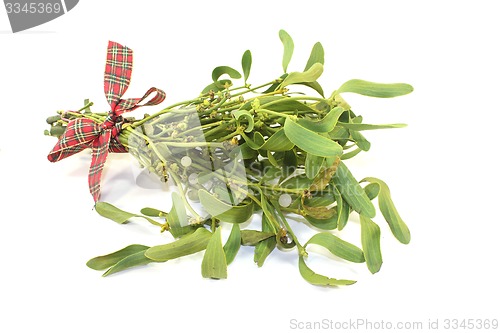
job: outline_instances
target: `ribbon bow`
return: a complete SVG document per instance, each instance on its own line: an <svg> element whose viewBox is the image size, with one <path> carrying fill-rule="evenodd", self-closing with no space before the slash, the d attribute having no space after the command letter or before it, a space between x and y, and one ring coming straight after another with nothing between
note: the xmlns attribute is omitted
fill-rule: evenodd
<svg viewBox="0 0 500 333"><path fill-rule="evenodd" d="M100 124L91 119L83 118L78 118L69 122L66 130L48 156L49 161L56 162L88 148L92 148L92 159L88 177L89 189L96 203L100 198L100 182L103 168L109 152L124 153L128 149L119 142L118 135L124 121L121 115L142 106L157 105L165 99L165 92L153 87L148 90L142 98L121 99L122 95L126 92L130 82L132 72L133 56L132 50L115 42L109 41L108 45L104 79L104 91L108 102L111 108L104 122ZM139 104L155 91L156 95L144 104Z"/></svg>

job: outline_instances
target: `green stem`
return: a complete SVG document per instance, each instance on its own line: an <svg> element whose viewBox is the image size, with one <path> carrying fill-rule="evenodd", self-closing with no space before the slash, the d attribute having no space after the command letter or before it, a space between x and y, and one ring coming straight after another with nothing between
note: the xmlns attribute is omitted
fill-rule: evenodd
<svg viewBox="0 0 500 333"><path fill-rule="evenodd" d="M300 101L310 100L315 101L325 101L325 99L320 97L308 96L297 96L293 97L287 97L286 99L287 101L291 100ZM280 99L278 100L272 101L261 105L261 108L264 108L282 102L282 100Z"/></svg>
<svg viewBox="0 0 500 333"><path fill-rule="evenodd" d="M290 115L288 115L285 113L278 112L270 110L264 109L265 108L260 108L255 112L261 113L265 113L271 115L273 115L279 117L290 117Z"/></svg>
<svg viewBox="0 0 500 333"><path fill-rule="evenodd" d="M179 189L180 194L183 201L185 205L191 213L195 218L197 220L202 220L202 218L192 207L188 201L186 197L184 189L181 182L176 173L172 172L168 173L171 175Z"/></svg>
<svg viewBox="0 0 500 333"><path fill-rule="evenodd" d="M284 215L283 214L277 201L275 200L271 200L271 203L274 207L282 221L285 226L285 228L292 238L296 245L298 249L299 253L299 255L303 256L307 256L307 253L302 245L301 245L293 231Z"/></svg>

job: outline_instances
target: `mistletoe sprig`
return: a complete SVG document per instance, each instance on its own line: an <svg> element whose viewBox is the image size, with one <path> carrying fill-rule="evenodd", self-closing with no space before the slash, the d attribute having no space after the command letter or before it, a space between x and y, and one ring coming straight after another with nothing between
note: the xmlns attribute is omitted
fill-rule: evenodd
<svg viewBox="0 0 500 333"><path fill-rule="evenodd" d="M303 71L287 72L294 48L293 39L282 29L278 34L284 46L282 66L284 74L264 84L254 85L248 81L252 63L251 51L245 51L241 61L242 72L228 66L217 66L212 73L212 82L195 98L172 105L152 115L145 115L143 119L127 118L118 139L144 168L157 175L162 182L171 178L178 188L172 195L172 209L168 212L147 206L138 214L126 212L106 202L97 202L96 209L99 214L121 224L135 217L140 217L172 235L176 240L157 246L131 245L118 251L91 259L87 264L92 269L105 270L105 276L133 267L154 262L163 262L205 250L201 269L203 277L219 279L227 277L227 267L235 258L241 246L253 246L255 250L254 261L260 267L273 250L297 248L299 273L310 283L325 286L348 285L356 281L326 277L316 273L306 265L310 244L322 246L335 256L354 263L366 263L370 272L377 273L383 264L380 246L381 230L373 220L377 212L373 203L377 197L379 209L396 239L404 244L410 243L410 232L395 207L387 184L378 178L367 177L359 181L350 172L346 161L370 149L370 143L362 133L369 130L404 127L404 124L365 125L362 117L355 114L343 97L343 93L355 93L367 96L387 98L408 94L414 89L406 83L382 84L355 79L346 82L327 97L318 80L323 72L324 50L320 42L314 45ZM62 136L69 121L79 118L89 118L99 123L105 121L107 114L90 112L91 103L87 102L78 112L65 112L47 119L52 127L45 133L54 136ZM360 246L354 245L333 234L332 230L343 231L352 213L359 214L361 229ZM318 232L302 245L288 221L289 216L301 216L303 222ZM260 230L247 229L240 226L257 214L261 224ZM223 245L221 234L221 223L232 223L231 233ZM196 211L192 202L200 202L204 211ZM313 96L296 90L302 87L309 92L314 92ZM239 85L232 82L243 79Z"/></svg>

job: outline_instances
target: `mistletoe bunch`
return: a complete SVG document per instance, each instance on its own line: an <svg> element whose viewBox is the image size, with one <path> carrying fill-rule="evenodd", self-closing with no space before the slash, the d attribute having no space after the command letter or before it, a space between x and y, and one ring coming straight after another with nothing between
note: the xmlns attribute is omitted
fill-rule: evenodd
<svg viewBox="0 0 500 333"><path fill-rule="evenodd" d="M130 245L116 252L91 259L87 264L91 269L106 270L105 276L134 266L167 261L205 250L202 262L202 277L221 279L227 277L227 267L235 258L241 246L253 246L255 250L254 260L260 267L274 249L297 248L299 272L308 282L318 285L348 285L356 281L330 278L316 273L306 265L308 245L315 244L323 247L336 256L355 263L365 263L372 274L378 272L382 263L380 247L380 227L372 220L377 212L372 201L378 197L378 207L394 236L404 245L410 242L410 232L394 206L387 183L370 176L358 181L344 162L370 149L370 143L361 132L369 130L405 127L401 124L376 125L363 123L363 118L355 113L341 95L349 92L367 96L387 98L408 94L414 89L408 84L381 84L356 79L347 82L327 96L318 81L323 71L324 51L320 43L315 44L303 71L287 72L294 48L293 39L283 30L278 34L284 46L282 75L267 83L254 86L248 82L252 61L251 52L247 50L241 59L242 72L227 66L216 67L212 73L212 81L196 98L172 105L152 115L145 115L142 119L126 118L118 137L119 142L139 161L140 165L158 176L160 181L172 179L179 189L172 194L172 209L168 212L147 206L138 214L130 213L104 202L96 202L96 211L103 216L123 224L133 217L140 217L159 227L161 231L169 231L175 240L166 244L154 246ZM107 113L92 113L87 100L81 111L61 113L47 119L52 126L45 134L59 137L64 133L69 122L80 117L100 123L106 122ZM332 230L343 231L352 213L359 214L361 227L360 247L345 241L333 234ZM302 216L302 221L318 232L305 243L301 243L288 221L289 216ZM256 215L261 223L260 231L242 228L242 224ZM223 245L221 223L232 223L231 232ZM314 97L296 90L301 87L314 93ZM193 202L199 202L203 210L195 209ZM242 79L239 85L232 81Z"/></svg>

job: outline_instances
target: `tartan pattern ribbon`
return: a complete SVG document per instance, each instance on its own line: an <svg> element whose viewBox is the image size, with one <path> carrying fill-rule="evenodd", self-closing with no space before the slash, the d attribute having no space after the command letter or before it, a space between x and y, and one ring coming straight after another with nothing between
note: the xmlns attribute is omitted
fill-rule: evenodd
<svg viewBox="0 0 500 333"><path fill-rule="evenodd" d="M104 93L111 108L104 122L100 124L93 120L82 117L69 122L66 130L47 157L49 161L56 162L75 154L87 148L92 148L92 159L89 171L88 180L89 190L96 203L100 197L100 183L103 169L109 152L121 153L129 151L119 141L118 136L124 121L121 114L132 111L139 107L157 105L165 99L165 92L153 87L148 90L142 98L121 99L130 83L132 73L133 57L133 50L115 42L109 41L108 45L104 79ZM145 103L141 105L152 93L157 93Z"/></svg>

